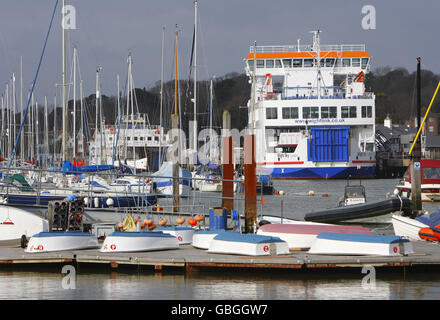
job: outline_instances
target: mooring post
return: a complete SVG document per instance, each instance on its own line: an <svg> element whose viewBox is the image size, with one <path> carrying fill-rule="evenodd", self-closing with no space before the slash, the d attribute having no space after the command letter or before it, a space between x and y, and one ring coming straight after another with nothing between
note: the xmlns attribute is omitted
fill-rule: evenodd
<svg viewBox="0 0 440 320"><path fill-rule="evenodd" d="M417 215L421 212L422 208L421 195L421 143L419 138L415 143L413 157L412 155L410 164L411 184L411 197L413 208L413 215ZM421 59L417 57L417 127L419 133L421 124L421 72L420 67L421 63Z"/></svg>
<svg viewBox="0 0 440 320"><path fill-rule="evenodd" d="M222 194L222 207L227 210L229 216L234 208L234 181L233 183L234 175L233 148L233 141L231 133L231 119L230 114L226 109L223 113L222 147L223 145L222 152Z"/></svg>
<svg viewBox="0 0 440 320"><path fill-rule="evenodd" d="M254 233L256 228L257 218L257 203L256 180L256 170L255 147L255 134L249 134L244 136L244 169L245 175L244 179L245 195L245 233Z"/></svg>

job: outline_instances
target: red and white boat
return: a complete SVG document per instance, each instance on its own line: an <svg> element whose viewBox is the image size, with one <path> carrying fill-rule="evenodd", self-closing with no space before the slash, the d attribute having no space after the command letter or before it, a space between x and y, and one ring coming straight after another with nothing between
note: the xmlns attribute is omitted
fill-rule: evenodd
<svg viewBox="0 0 440 320"><path fill-rule="evenodd" d="M440 201L440 160L426 159L422 159L420 163L421 177L421 200L427 202ZM396 187L395 193L409 198L411 191L411 178L410 169L409 166L403 178Z"/></svg>

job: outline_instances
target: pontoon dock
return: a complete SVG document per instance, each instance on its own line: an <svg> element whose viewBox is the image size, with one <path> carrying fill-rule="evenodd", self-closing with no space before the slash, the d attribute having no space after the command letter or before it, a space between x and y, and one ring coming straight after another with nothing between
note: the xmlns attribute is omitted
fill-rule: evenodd
<svg viewBox="0 0 440 320"><path fill-rule="evenodd" d="M351 256L315 255L299 251L292 251L289 255L277 256L251 257L247 256L216 254L208 253L204 250L197 249L189 245L182 245L178 250L173 250L131 253L102 253L97 250L64 251L48 253L39 253L27 254L21 247L0 247L0 268L15 266L31 265L35 272L39 266L72 264L77 265L106 266L111 269L116 269L123 266L130 267L147 267L154 270L179 269L186 272L201 270L225 270L233 268L244 271L267 269L280 269L296 271L317 270L327 271L345 268L361 268L365 266L373 266L377 268L396 268L410 271L419 267L440 267L440 245L421 241L413 242L415 254L405 256Z"/></svg>

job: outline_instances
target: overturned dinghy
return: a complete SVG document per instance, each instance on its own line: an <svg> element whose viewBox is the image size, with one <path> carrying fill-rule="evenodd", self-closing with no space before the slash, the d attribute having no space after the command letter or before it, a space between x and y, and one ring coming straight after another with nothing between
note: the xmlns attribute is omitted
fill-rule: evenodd
<svg viewBox="0 0 440 320"><path fill-rule="evenodd" d="M253 234L243 234L236 232L221 232L212 239L208 251L210 253L234 254L256 256L275 255L289 254L289 249L287 243L279 238L275 237L265 236Z"/></svg>
<svg viewBox="0 0 440 320"><path fill-rule="evenodd" d="M102 252L132 252L151 251L175 249L179 249L179 244L177 238L170 234L159 231L147 232L121 232L117 231L108 235L99 251Z"/></svg>
<svg viewBox="0 0 440 320"><path fill-rule="evenodd" d="M99 247L97 237L94 235L87 232L75 231L67 231L65 232L41 232L31 237L27 246L24 252L31 253L35 253L59 251L70 250L94 249Z"/></svg>
<svg viewBox="0 0 440 320"><path fill-rule="evenodd" d="M399 211L405 214L411 213L411 200L407 198L393 197L387 199L378 201L339 207L315 212L312 212L305 215L304 220L309 221L330 223L357 219L361 219L384 215L390 213Z"/></svg>
<svg viewBox="0 0 440 320"><path fill-rule="evenodd" d="M293 250L298 249L307 249L311 247L318 235L323 232L328 232L350 234L356 233L361 234L372 234L370 229L359 226L347 226L323 224L318 223L314 224L309 222L309 224L265 224L258 229L257 234L268 236L278 237L288 243L289 249Z"/></svg>
<svg viewBox="0 0 440 320"><path fill-rule="evenodd" d="M387 235L346 234L336 233L320 233L317 237L309 251L309 253L314 254L349 255L369 255L392 256L405 255L413 253L413 248L410 241L397 236Z"/></svg>
<svg viewBox="0 0 440 320"><path fill-rule="evenodd" d="M155 230L172 235L177 238L179 244L191 244L193 240L193 236L195 231L194 229L190 227L177 226L174 226L170 227L160 227Z"/></svg>
<svg viewBox="0 0 440 320"><path fill-rule="evenodd" d="M225 232L237 232L235 231L228 231L217 229L219 230L206 230L196 231L193 236L192 245L195 248L208 250L210 246L211 241L220 233Z"/></svg>

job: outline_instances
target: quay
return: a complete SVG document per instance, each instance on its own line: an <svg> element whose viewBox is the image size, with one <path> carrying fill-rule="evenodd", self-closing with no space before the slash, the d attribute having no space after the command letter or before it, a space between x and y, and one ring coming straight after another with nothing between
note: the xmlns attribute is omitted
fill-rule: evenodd
<svg viewBox="0 0 440 320"><path fill-rule="evenodd" d="M205 271L225 271L233 269L237 271L254 271L259 270L276 271L284 270L288 272L316 271L323 272L355 269L370 266L383 270L390 269L396 269L405 271L413 271L440 268L440 245L423 241L415 241L413 245L415 253L403 256L355 256L333 255L321 255L309 254L304 251L291 251L289 255L267 256L246 256L208 253L204 250L194 248L190 245L181 245L179 249L173 250L130 253L102 253L95 249L91 250L77 250L46 253L26 253L20 246L0 246L0 269L6 268L28 266L32 267L36 273L39 267L46 266L58 266L70 264L81 266L92 266L115 271L121 267L131 267L135 269L142 267L159 272L178 269L184 272Z"/></svg>

